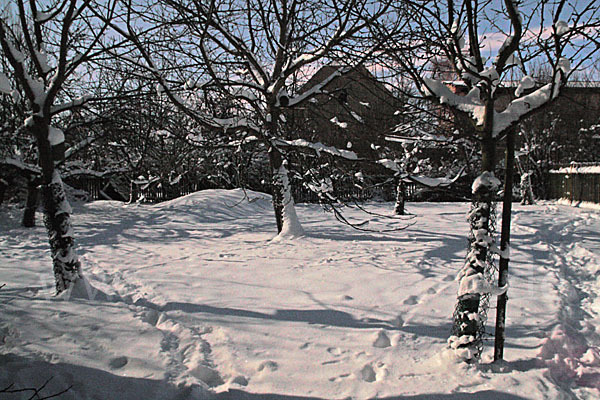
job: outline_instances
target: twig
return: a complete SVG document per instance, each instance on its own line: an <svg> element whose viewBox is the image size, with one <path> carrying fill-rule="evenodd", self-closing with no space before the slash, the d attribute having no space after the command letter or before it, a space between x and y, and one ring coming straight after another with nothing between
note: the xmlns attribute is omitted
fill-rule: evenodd
<svg viewBox="0 0 600 400"><path fill-rule="evenodd" d="M50 377L38 388L32 388L12 389L15 383L12 383L5 388L0 390L0 393L8 393L12 394L16 393L33 392L33 394L27 400L35 400L33 399L41 400L45 400L57 397L69 391L74 385L71 385L65 389L61 391L47 396L41 397L41 392L50 382L54 377Z"/></svg>

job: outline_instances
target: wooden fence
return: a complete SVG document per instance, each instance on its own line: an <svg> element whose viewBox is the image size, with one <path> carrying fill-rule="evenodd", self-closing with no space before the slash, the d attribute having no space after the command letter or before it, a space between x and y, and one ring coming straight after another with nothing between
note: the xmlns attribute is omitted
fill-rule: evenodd
<svg viewBox="0 0 600 400"><path fill-rule="evenodd" d="M75 178L71 178L65 181L74 188L86 191L89 195L90 200L105 200L110 199L124 201L129 200L130 190L133 189L135 199L151 203L157 203L169 200L201 190L208 189L215 187L203 182L183 181L173 185L162 185L157 182L136 185L132 188L127 184L125 178L119 183L107 177L79 176ZM396 183L391 181L362 187L351 185L337 185L334 195L340 200L349 202L373 200L394 201L396 196ZM299 185L292 188L295 203L319 203L319 198L317 194ZM424 187L415 183L405 183L405 201L423 200L419 196ZM269 192L269 184L255 190Z"/></svg>
<svg viewBox="0 0 600 400"><path fill-rule="evenodd" d="M385 183L376 185L361 187L350 185L343 187L336 187L334 193L337 199L347 202L357 201L360 202L372 200L394 201L396 197L396 183ZM293 186L293 195L295 203L319 203L319 196L315 193L303 187ZM414 183L405 183L405 201L414 201L419 189L419 185Z"/></svg>
<svg viewBox="0 0 600 400"><path fill-rule="evenodd" d="M573 168L573 171L568 172L563 168L555 171L551 171L548 175L548 194L550 199L558 199L563 198L568 199L573 202L591 202L600 204L600 172L578 172L578 168Z"/></svg>

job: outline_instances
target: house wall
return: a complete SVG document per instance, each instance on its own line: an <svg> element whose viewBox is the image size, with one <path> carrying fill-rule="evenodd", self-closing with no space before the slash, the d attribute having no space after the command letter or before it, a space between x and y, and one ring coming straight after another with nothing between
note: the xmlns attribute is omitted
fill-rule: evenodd
<svg viewBox="0 0 600 400"><path fill-rule="evenodd" d="M363 67L335 79L324 87L323 91L328 93L316 95L313 99L290 111L288 115L289 134L290 138L302 138L315 142L321 142L327 145L354 151L362 158L375 158L375 153L371 148L371 144L384 144L384 138L400 120L396 112L401 106L401 101L397 98L380 83ZM329 76L334 72L333 67L326 67L321 70L306 84L301 93L309 89ZM338 123L332 122L332 118L337 118ZM347 125L344 129L341 124Z"/></svg>

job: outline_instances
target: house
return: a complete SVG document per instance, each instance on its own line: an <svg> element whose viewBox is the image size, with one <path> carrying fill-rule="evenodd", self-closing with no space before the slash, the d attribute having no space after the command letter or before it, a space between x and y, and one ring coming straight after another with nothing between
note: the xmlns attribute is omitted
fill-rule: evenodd
<svg viewBox="0 0 600 400"><path fill-rule="evenodd" d="M288 139L304 139L314 142L318 142L341 149L354 151L361 158L375 160L377 156L372 146L385 144L385 136L399 121L400 117L398 112L403 102L397 97L366 68L362 65L340 73L345 67L333 65L327 65L318 70L300 89L298 95L306 93L318 85L327 82L314 97L292 109L286 115L289 128Z"/></svg>

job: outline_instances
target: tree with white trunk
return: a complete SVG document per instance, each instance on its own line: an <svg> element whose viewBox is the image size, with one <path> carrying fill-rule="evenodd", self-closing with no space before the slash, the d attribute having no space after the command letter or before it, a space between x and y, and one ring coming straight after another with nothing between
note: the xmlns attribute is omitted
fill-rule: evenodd
<svg viewBox="0 0 600 400"><path fill-rule="evenodd" d="M71 208L67 200L60 174L56 166L64 157L64 133L52 124L57 116L85 102L87 98L69 96L67 89L73 79L80 79L80 66L104 51L99 44L107 25L90 15L90 0L67 0L47 2L31 0L11 0L3 6L0 22L0 40L1 56L9 67L8 76L1 75L2 93L6 96L12 96L17 100L19 91L25 94L27 108L23 131L34 138L37 147L41 194L44 211L44 220L50 244L57 294L67 290L81 277L81 265L74 247L74 234L71 222ZM11 82L17 86L11 88Z"/></svg>

